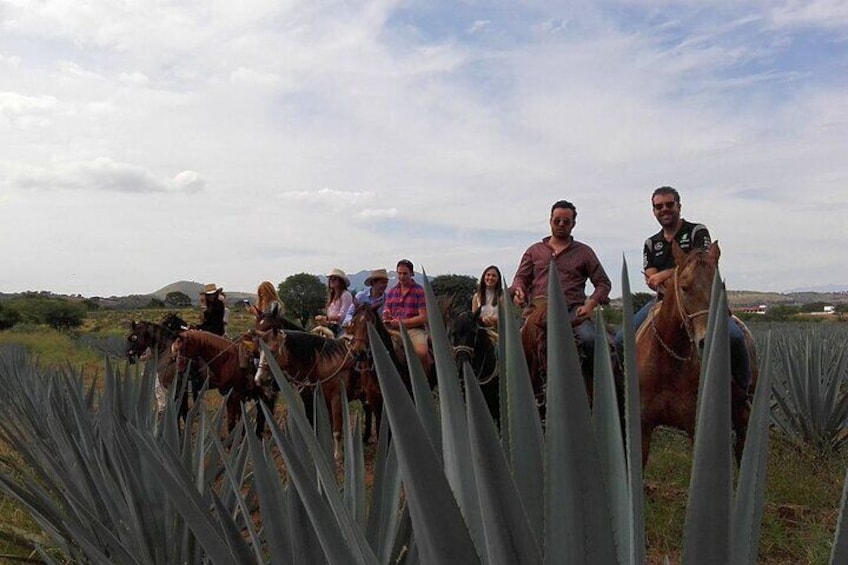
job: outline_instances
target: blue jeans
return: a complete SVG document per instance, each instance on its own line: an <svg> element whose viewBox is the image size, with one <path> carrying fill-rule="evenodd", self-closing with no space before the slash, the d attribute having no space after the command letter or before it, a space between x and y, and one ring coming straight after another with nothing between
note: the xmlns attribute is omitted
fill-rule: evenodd
<svg viewBox="0 0 848 565"><path fill-rule="evenodd" d="M743 390L747 390L752 378L749 358L744 335L741 329L732 317L728 315L727 320L730 344L731 370L734 379ZM634 330L638 330L647 317L650 310L656 302L656 297L643 306L634 316L633 321ZM615 336L614 342L615 350L620 359L623 359L623 331L619 330Z"/></svg>

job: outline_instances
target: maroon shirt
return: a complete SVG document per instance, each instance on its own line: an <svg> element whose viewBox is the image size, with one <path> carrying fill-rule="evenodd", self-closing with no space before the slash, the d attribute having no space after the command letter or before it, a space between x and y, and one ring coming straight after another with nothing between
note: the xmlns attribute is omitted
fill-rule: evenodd
<svg viewBox="0 0 848 565"><path fill-rule="evenodd" d="M611 282L594 252L589 246L572 238L567 248L557 254L548 243L552 237L548 236L528 248L523 255L510 288L511 294L520 287L529 301L538 296L547 296L550 263L553 258L556 267L566 303L569 307L584 304L586 300L585 283L589 279L595 288L591 296L599 305L608 303L611 289Z"/></svg>

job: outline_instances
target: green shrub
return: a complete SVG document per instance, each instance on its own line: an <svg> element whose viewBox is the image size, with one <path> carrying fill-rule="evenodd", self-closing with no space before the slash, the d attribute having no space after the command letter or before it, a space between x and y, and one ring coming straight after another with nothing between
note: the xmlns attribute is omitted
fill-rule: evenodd
<svg viewBox="0 0 848 565"><path fill-rule="evenodd" d="M21 317L17 310L7 305L0 303L0 330L11 328L21 320Z"/></svg>

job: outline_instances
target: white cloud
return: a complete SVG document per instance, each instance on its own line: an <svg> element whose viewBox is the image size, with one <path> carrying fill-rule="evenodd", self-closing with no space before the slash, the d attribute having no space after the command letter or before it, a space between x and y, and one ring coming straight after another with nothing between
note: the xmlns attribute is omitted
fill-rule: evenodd
<svg viewBox="0 0 848 565"><path fill-rule="evenodd" d="M389 219L397 217L399 214L398 208L386 208L384 209L364 209L357 213L357 217L364 219Z"/></svg>

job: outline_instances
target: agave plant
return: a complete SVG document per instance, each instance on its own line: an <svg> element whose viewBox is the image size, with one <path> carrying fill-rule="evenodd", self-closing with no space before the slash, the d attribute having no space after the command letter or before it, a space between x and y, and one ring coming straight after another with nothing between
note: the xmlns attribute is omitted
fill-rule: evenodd
<svg viewBox="0 0 848 565"><path fill-rule="evenodd" d="M795 442L823 450L837 450L843 447L848 439L848 391L845 386L848 375L848 340L841 333L824 328L819 325L801 333L796 331L782 333L777 343L781 364L780 378L776 378L773 386L774 406L772 410L772 421L779 430Z"/></svg>
<svg viewBox="0 0 848 565"><path fill-rule="evenodd" d="M3 400L16 409L0 430L39 475L23 484L6 472L0 485L37 516L42 527L71 559L88 562L169 563L505 563L644 563L645 552L638 392L627 265L622 270L625 310L626 427L622 433L608 358L596 358L594 409L589 410L576 349L556 278L552 277L549 292L549 379L546 421L540 422L520 345L518 322L504 308L501 312L501 429L495 427L475 379L466 366L463 392L431 287L425 282L439 388L438 404L434 399L407 336L404 341L411 361L411 398L379 340L372 339L376 369L386 402L370 497L366 496L362 447L352 431L358 420L344 426L345 462L340 474L332 458L328 419L319 396L316 400L315 428L309 422L302 403L271 356L271 368L287 406L286 424L271 423L271 439L263 442L240 430L226 445L219 440L220 412L209 422L202 408L192 415L194 433L180 433L173 408L159 424L150 415L151 375L133 381L108 367L104 393L84 389L79 377L44 378L45 384ZM768 422L768 367L761 374L737 487L733 490L729 414L729 347L725 324L716 322L728 306L717 278L705 357L685 539L685 563L755 563L762 511ZM840 533L834 548L834 562L844 562L846 534ZM607 351L604 332L598 332L597 352ZM603 312L597 312L596 324L603 325Z"/></svg>

